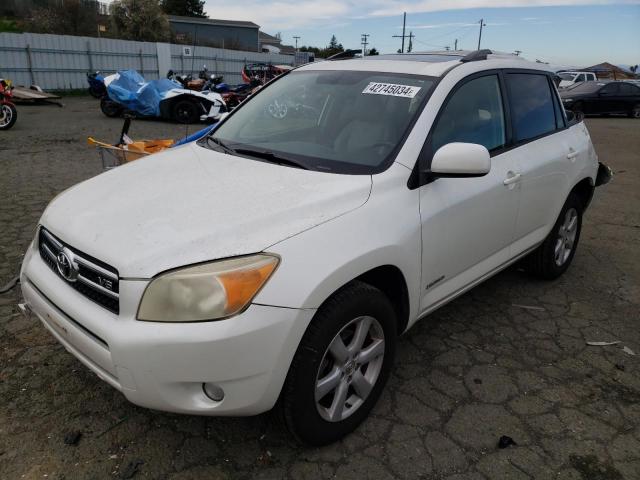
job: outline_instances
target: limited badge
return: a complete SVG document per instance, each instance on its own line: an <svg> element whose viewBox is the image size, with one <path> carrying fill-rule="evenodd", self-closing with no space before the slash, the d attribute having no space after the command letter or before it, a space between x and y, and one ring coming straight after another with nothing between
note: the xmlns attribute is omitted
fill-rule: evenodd
<svg viewBox="0 0 640 480"><path fill-rule="evenodd" d="M397 84L374 82L370 82L361 93L366 94L372 94L394 96L406 98L414 98L421 88L414 86Z"/></svg>

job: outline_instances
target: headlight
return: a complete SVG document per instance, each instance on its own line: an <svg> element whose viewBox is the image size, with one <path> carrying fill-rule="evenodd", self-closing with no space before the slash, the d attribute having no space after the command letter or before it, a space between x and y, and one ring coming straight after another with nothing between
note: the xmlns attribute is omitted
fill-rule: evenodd
<svg viewBox="0 0 640 480"><path fill-rule="evenodd" d="M168 322L190 322L222 319L237 314L247 306L272 274L279 262L279 258L273 255L259 254L250 256L233 258L185 268L164 274L152 280L144 292L137 315L138 320Z"/></svg>

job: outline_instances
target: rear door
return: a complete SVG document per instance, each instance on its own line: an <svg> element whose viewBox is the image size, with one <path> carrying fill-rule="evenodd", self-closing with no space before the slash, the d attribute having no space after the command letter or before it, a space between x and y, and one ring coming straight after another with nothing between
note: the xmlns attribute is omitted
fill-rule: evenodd
<svg viewBox="0 0 640 480"><path fill-rule="evenodd" d="M520 202L514 234L513 255L517 255L531 248L544 239L548 233L565 199L567 188L569 164L576 161L581 152L571 139L572 134L566 129L566 120L550 76L546 72L509 70L505 74L505 81L508 89L513 133L513 139L517 154L518 171L522 177L519 186L521 191Z"/></svg>
<svg viewBox="0 0 640 480"><path fill-rule="evenodd" d="M640 107L640 88L637 86L630 83L619 83L619 92L621 103L619 113L628 113L633 112L636 106Z"/></svg>

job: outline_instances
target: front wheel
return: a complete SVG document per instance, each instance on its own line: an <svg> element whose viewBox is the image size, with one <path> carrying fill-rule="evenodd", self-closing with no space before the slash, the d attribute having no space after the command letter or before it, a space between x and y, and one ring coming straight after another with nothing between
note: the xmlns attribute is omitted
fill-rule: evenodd
<svg viewBox="0 0 640 480"><path fill-rule="evenodd" d="M544 279L554 279L560 276L567 270L573 259L577 248L581 231L583 206L578 196L572 192L567 199L553 228L543 243L526 258L525 263L526 269L535 275Z"/></svg>
<svg viewBox="0 0 640 480"><path fill-rule="evenodd" d="M325 445L339 439L353 431L367 416L381 394L393 364L396 342L396 318L394 310L387 297L378 288L356 280L335 294L319 309L304 335L296 353L283 388L281 407L287 427L302 442L312 445Z"/></svg>
<svg viewBox="0 0 640 480"><path fill-rule="evenodd" d="M119 104L111 100L107 96L103 96L100 103L100 107L102 112L108 117L118 117L123 111L123 107Z"/></svg>
<svg viewBox="0 0 640 480"><path fill-rule="evenodd" d="M629 112L629 117L634 118L640 118L640 103L636 103Z"/></svg>
<svg viewBox="0 0 640 480"><path fill-rule="evenodd" d="M0 104L0 130L6 130L10 129L14 125L17 120L17 108L12 104L8 103L6 104Z"/></svg>

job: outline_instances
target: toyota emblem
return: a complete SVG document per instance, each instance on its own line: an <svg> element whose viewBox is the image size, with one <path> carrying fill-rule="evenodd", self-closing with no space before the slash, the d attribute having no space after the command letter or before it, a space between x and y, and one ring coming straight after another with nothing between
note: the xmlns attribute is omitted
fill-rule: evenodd
<svg viewBox="0 0 640 480"><path fill-rule="evenodd" d="M69 254L63 250L57 255L56 259L57 269L61 276L70 282L76 281L77 275L78 272L74 266Z"/></svg>

